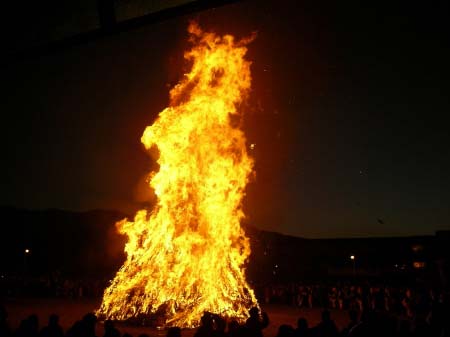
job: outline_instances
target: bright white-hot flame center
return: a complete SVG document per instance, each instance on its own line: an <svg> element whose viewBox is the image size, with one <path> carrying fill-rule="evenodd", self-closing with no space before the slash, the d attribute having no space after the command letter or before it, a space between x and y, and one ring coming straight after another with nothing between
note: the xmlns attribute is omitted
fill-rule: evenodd
<svg viewBox="0 0 450 337"><path fill-rule="evenodd" d="M245 187L252 170L253 162L247 153L245 136L239 128L240 117L237 108L250 89L250 63L244 59L248 40L236 42L232 35L219 36L201 31L197 25L191 23L189 30L194 47L184 55L192 64L192 69L170 93L171 104L160 113L155 122L145 130L141 140L147 149L155 147L159 150L159 171L151 177L150 184L158 198L157 204L151 214L144 210L138 212L133 221L124 220L118 223L118 230L128 236L126 247L127 259L105 292L101 306L98 313L107 318L121 320L163 311L167 326L191 327L197 325L204 311L215 313L244 320L250 307L256 305L254 293L246 282L244 265L250 254L249 241L239 223L244 216L241 205Z"/></svg>

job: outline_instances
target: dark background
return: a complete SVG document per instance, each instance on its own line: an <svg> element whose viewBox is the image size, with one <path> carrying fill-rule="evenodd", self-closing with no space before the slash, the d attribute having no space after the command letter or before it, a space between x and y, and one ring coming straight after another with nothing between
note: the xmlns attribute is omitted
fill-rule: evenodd
<svg viewBox="0 0 450 337"><path fill-rule="evenodd" d="M311 238L433 234L437 229L450 229L449 212L450 162L447 114L450 109L448 81L450 70L448 3L443 1L423 2L418 5L405 2L378 2L368 5L353 1L335 3L330 1L253 1L249 0L167 20L117 34L54 50L39 50L27 48L42 40L33 38L57 13L51 10L56 2L45 2L32 8L6 7L7 21L3 30L6 61L2 63L1 136L2 152L0 204L33 209L57 208L71 210L110 209L132 215L139 207L151 207L155 199L145 185L145 176L157 166L140 143L141 134L168 102L168 90L186 70L182 55L188 47L186 27L190 19L197 19L204 29L244 37L257 30L258 38L249 46L248 59L252 61L253 87L251 96L243 109L248 144L257 144L251 154L256 160L256 179L250 184L244 201L248 222L258 228Z"/></svg>

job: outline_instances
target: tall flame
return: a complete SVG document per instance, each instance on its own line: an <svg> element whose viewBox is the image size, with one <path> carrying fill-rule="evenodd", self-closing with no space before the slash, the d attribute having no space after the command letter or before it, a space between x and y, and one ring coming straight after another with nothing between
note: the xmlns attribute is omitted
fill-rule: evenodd
<svg viewBox="0 0 450 337"><path fill-rule="evenodd" d="M150 184L158 198L157 204L150 214L145 210L138 211L133 221L123 220L117 224L118 230L129 237L125 248L127 259L106 290L98 313L107 318L120 320L164 310L167 326L193 327L198 324L203 313L207 311L243 320L247 315L247 309L257 304L254 293L246 281L244 265L250 254L249 241L240 225L240 221L244 216L241 205L245 187L252 171L253 161L247 154L245 137L240 128L238 106L249 91L251 82L250 62L244 59L247 50L246 45L251 39L236 41L232 35L221 36L204 32L195 24L191 24L188 29L194 47L184 55L192 63L192 69L170 92L170 105L160 113L153 125L147 127L141 139L147 150L155 146L159 151L159 171L151 176Z"/></svg>

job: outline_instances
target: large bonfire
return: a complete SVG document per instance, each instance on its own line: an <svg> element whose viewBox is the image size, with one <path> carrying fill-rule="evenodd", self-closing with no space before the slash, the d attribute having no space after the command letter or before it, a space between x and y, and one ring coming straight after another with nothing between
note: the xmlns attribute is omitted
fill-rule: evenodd
<svg viewBox="0 0 450 337"><path fill-rule="evenodd" d="M245 136L239 127L241 118L238 107L249 91L251 82L250 62L244 59L247 50L246 45L251 39L236 41L232 35L220 36L202 31L195 23L188 28L194 48L185 53L185 58L192 63L192 69L170 92L170 105L161 112L155 122L146 128L141 140L147 149L155 147L159 152L159 171L152 174L149 184L157 196L157 204L151 213L144 210L138 211L133 221L123 220L117 224L118 230L129 238L125 248L127 259L105 291L98 313L105 318L116 320L124 320L163 312L165 326L193 327L198 325L202 315L206 311L243 320L249 308L257 304L253 291L246 282L244 265L250 254L249 241L240 225L243 213L241 204L245 188L254 163L247 153Z"/></svg>

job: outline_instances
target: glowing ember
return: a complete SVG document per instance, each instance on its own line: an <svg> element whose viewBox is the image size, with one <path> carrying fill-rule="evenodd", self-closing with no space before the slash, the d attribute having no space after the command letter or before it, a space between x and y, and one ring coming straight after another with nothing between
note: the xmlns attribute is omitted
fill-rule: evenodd
<svg viewBox="0 0 450 337"><path fill-rule="evenodd" d="M145 130L141 140L147 149L155 147L159 150L159 171L151 176L150 184L158 198L157 204L151 214L144 210L138 211L133 222L124 220L117 224L119 231L129 237L126 246L127 259L105 292L98 314L106 318L120 320L163 312L165 326L195 327L205 311L243 320L249 308L257 304L253 291L246 282L244 265L250 253L249 241L239 224L244 215L241 206L245 187L252 170L253 162L247 154L245 136L239 128L239 115L237 108L251 87L250 63L244 59L247 50L245 46L251 39L236 42L232 35L221 36L204 32L195 24L190 24L189 31L194 48L185 54L185 58L192 62L192 69L170 93L170 106L162 111L156 121Z"/></svg>

